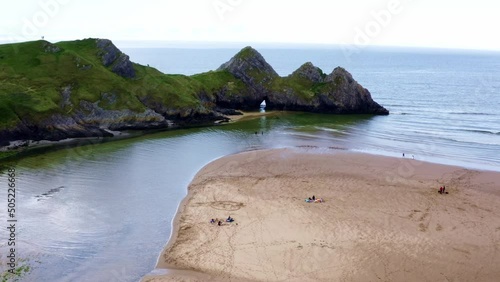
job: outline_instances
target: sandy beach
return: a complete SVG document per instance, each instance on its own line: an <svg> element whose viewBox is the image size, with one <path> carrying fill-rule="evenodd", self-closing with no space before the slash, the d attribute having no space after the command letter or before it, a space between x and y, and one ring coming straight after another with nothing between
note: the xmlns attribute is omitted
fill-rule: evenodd
<svg viewBox="0 0 500 282"><path fill-rule="evenodd" d="M412 159L382 157L335 150L301 149L278 149L276 150L253 151L225 157L211 163L199 171L189 187L188 195L181 204L175 220L172 237L160 256L156 270L141 280L150 282L157 281L499 281L500 275L500 172L477 171L456 167L425 163ZM221 226L209 222L212 218L225 219L229 216L236 220L231 223L224 222ZM304 200L313 196L324 199L324 203L309 203ZM437 189L444 184L449 194L439 194Z"/></svg>

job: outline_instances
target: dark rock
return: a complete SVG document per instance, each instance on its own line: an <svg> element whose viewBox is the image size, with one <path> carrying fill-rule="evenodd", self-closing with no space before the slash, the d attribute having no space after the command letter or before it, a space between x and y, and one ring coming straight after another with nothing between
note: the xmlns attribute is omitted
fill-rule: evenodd
<svg viewBox="0 0 500 282"><path fill-rule="evenodd" d="M116 103L117 99L117 95L114 93L101 93L101 101L105 103L107 105L114 105Z"/></svg>
<svg viewBox="0 0 500 282"><path fill-rule="evenodd" d="M99 50L98 54L101 58L102 64L107 67L114 63L121 53L121 52L110 40L106 39L97 39L96 43Z"/></svg>
<svg viewBox="0 0 500 282"><path fill-rule="evenodd" d="M97 39L96 43L99 51L98 54L104 66L109 67L111 66L112 71L117 74L125 78L134 78L136 74L132 63L129 59L129 56L122 53L110 40L104 39Z"/></svg>
<svg viewBox="0 0 500 282"><path fill-rule="evenodd" d="M8 146L9 141L22 140L27 141L25 140L41 141L39 140L57 141L69 138L92 137L105 137L113 135L95 126L84 126L78 123L71 117L56 114L42 120L32 120L24 119L16 126L8 130L0 131L0 140L3 140L0 146Z"/></svg>
<svg viewBox="0 0 500 282"><path fill-rule="evenodd" d="M345 113L362 113L384 115L390 114L388 111L373 100L370 92L353 79L352 75L343 68L337 66L331 74L326 77L325 82L327 82L333 87L329 87L327 92L322 97L325 105L333 104Z"/></svg>
<svg viewBox="0 0 500 282"><path fill-rule="evenodd" d="M123 77L128 78L134 78L136 74L135 73L132 62L129 60L129 56L124 54L121 54L114 64L112 68L112 71L117 74Z"/></svg>
<svg viewBox="0 0 500 282"><path fill-rule="evenodd" d="M121 110L107 110L100 107L98 102L93 103L86 101L80 101L80 110L77 111L74 117L78 122L80 124L88 126L95 126L112 130L120 130L132 128L139 128L143 129L168 127L169 124L163 116L150 109L146 109L143 113L137 113L127 109Z"/></svg>

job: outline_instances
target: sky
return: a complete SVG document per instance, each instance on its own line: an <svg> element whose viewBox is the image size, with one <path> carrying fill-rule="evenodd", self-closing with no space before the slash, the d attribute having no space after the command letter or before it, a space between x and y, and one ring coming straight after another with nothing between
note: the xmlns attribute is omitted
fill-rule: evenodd
<svg viewBox="0 0 500 282"><path fill-rule="evenodd" d="M89 38L106 38L116 41L161 41L160 45L172 42L202 43L207 42L230 43L335 44L343 44L361 48L367 46L400 46L492 50L500 50L500 37L497 30L500 25L500 1L492 0L463 1L459 0L308 0L145 0L138 1L92 0L32 0L4 1L4 5L0 11L0 41L13 42L36 40L42 37L51 42Z"/></svg>

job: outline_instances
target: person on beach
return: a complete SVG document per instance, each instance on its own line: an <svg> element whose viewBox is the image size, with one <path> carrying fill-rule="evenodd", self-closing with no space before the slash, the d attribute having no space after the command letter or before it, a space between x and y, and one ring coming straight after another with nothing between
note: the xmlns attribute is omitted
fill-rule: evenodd
<svg viewBox="0 0 500 282"><path fill-rule="evenodd" d="M405 153L402 154L403 158L405 157Z"/></svg>
<svg viewBox="0 0 500 282"><path fill-rule="evenodd" d="M312 200L315 200L316 199L314 195L312 196Z"/></svg>
<svg viewBox="0 0 500 282"><path fill-rule="evenodd" d="M212 218L210 222L211 224L215 223L215 220Z"/></svg>
<svg viewBox="0 0 500 282"><path fill-rule="evenodd" d="M222 222L220 221L218 221L218 226L221 226L222 224Z"/></svg>
<svg viewBox="0 0 500 282"><path fill-rule="evenodd" d="M227 222L232 222L235 220L229 216L226 221Z"/></svg>
<svg viewBox="0 0 500 282"><path fill-rule="evenodd" d="M439 193L442 194L443 192L443 187L440 187L439 189Z"/></svg>
<svg viewBox="0 0 500 282"><path fill-rule="evenodd" d="M445 194L445 186L443 185L442 189L442 193Z"/></svg>

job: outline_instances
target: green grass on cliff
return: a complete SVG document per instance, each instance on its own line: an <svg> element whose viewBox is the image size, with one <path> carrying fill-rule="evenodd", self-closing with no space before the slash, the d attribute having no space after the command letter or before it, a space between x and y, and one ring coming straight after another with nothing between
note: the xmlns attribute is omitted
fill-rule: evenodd
<svg viewBox="0 0 500 282"><path fill-rule="evenodd" d="M131 79L124 78L114 73L109 69L103 66L99 57L95 39L77 40L53 44L61 50L57 52L47 52L46 50L50 43L43 41L37 41L14 44L0 45L0 130L13 126L19 121L19 117L26 119L37 120L57 113L65 115L69 114L79 108L81 101L98 102L100 107L111 110L129 109L138 112L143 112L146 108L139 99L145 97L163 104L174 110L179 109L195 108L201 105L197 95L203 87L198 81L187 76L177 75L166 75L153 68L135 64L136 77ZM63 106L62 88L70 86L72 88L71 105ZM111 101L106 101L102 98L107 95L115 98Z"/></svg>
<svg viewBox="0 0 500 282"><path fill-rule="evenodd" d="M325 88L330 84L328 83L315 83L311 81L304 78L293 76L286 77L279 77L274 79L271 87L273 91L280 92L288 92L290 91L305 101L308 102L315 98L319 94L325 92Z"/></svg>
<svg viewBox="0 0 500 282"><path fill-rule="evenodd" d="M109 110L120 110L127 109L137 112L143 112L146 108L144 101L149 105L161 105L172 113L188 112L192 109L202 112L207 111L213 107L213 94L222 90L228 97L245 94L248 90L246 85L227 71L212 71L191 76L163 74L156 69L137 64L133 64L136 75L134 78L124 78L114 73L102 64L95 38L51 44L43 40L23 43L0 45L0 130L15 127L21 119L36 122L55 114L70 115L81 109L81 101L96 103L102 108ZM275 92L292 93L305 101L311 101L325 86L321 84L315 84L303 78L291 76L269 78L267 73L254 70L253 75L256 81L266 81L265 87ZM252 56L256 53L250 47L242 49L240 56ZM71 88L71 96L65 98L62 93L65 88Z"/></svg>
<svg viewBox="0 0 500 282"><path fill-rule="evenodd" d="M230 73L226 71L212 71L204 73L191 76L199 85L199 87L203 87L208 93L213 93L218 90L222 89L226 90L227 95L231 96L245 91L245 85L241 81L237 79Z"/></svg>

